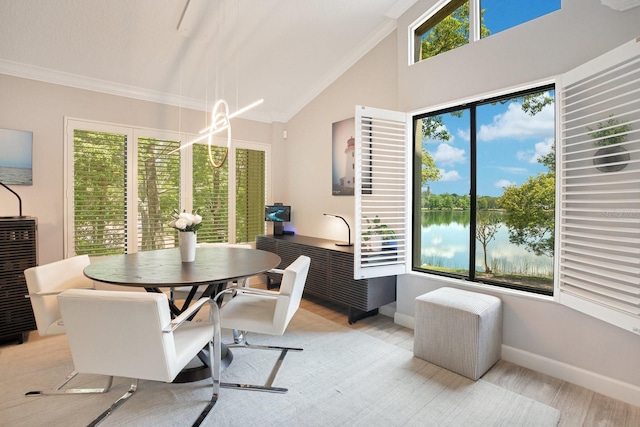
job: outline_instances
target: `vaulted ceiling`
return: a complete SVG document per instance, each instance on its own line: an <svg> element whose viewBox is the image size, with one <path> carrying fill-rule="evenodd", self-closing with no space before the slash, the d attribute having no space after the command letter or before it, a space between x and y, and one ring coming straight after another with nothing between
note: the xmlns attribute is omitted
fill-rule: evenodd
<svg viewBox="0 0 640 427"><path fill-rule="evenodd" d="M186 107L210 109L216 99L225 98L232 112L263 97L264 103L242 116L265 122L288 120L362 56L396 28L396 19L417 0L66 0L0 0L0 73L18 76Z"/></svg>

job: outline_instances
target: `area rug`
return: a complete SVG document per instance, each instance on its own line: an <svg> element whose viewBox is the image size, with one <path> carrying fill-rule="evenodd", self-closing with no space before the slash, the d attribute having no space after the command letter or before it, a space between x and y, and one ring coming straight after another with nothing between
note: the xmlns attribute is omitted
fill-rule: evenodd
<svg viewBox="0 0 640 427"><path fill-rule="evenodd" d="M288 394L281 394L223 389L219 401L203 424L209 426L470 426L556 426L560 418L559 410L483 381L473 381L414 357L411 352L300 309L283 337L253 336L251 342L304 347L304 351L288 353L274 385L289 388ZM53 386L73 369L65 335L32 340L20 345L0 346L0 426L82 426L89 422L127 390L130 381L116 377L111 391L105 395L26 397L23 392ZM104 422L102 426L183 426L191 424L204 406L211 391L210 380L187 384L168 384L141 380L136 394ZM278 356L277 352L236 349L232 365L223 372L223 381L261 383L265 381L271 366ZM103 378L84 375L73 381L75 386L101 386ZM230 339L226 330L224 339Z"/></svg>

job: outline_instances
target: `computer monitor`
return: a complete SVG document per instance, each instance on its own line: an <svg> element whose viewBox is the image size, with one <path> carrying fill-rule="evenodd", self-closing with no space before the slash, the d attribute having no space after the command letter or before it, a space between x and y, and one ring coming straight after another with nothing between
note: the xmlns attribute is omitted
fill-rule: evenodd
<svg viewBox="0 0 640 427"><path fill-rule="evenodd" d="M266 205L265 208L265 221L276 222L289 222L291 214L291 206L275 205Z"/></svg>
<svg viewBox="0 0 640 427"><path fill-rule="evenodd" d="M283 224L285 222L289 222L291 218L291 207L283 205L265 205L265 221L273 223L273 235L284 235Z"/></svg>

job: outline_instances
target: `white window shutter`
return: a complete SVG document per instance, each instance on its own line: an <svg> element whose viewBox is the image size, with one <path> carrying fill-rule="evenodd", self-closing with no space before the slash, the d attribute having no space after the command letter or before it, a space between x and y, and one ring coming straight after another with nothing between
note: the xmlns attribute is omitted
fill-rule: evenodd
<svg viewBox="0 0 640 427"><path fill-rule="evenodd" d="M560 175L559 246L555 250L559 260L559 277L556 294L560 303L628 330L640 333L640 39L636 39L563 75L561 91L561 137L559 167ZM603 149L620 151L614 154L603 152Z"/></svg>
<svg viewBox="0 0 640 427"><path fill-rule="evenodd" d="M410 158L411 146L409 138L410 132L406 113L360 106L356 106L356 159L355 208L354 279L360 279L395 275L405 273L410 245L410 213L409 208L410 192Z"/></svg>

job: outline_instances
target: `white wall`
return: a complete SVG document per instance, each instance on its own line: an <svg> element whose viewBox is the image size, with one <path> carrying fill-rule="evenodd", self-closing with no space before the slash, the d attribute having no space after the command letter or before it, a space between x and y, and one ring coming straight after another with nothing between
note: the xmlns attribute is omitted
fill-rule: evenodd
<svg viewBox="0 0 640 427"><path fill-rule="evenodd" d="M344 216L351 226L351 238L354 238L354 196L332 196L332 123L350 118L355 116L355 104L390 109L397 109L396 34L392 33L328 88L324 91L287 123L288 138L285 142L287 181L281 190L281 201L292 204L292 226L300 234L342 241L347 241L347 228L341 220L323 216L323 212Z"/></svg>
<svg viewBox="0 0 640 427"><path fill-rule="evenodd" d="M43 264L63 258L63 211L64 207L63 132L64 116L158 129L178 130L178 108L25 79L0 74L0 128L33 131L33 186L9 186L22 197L24 215L38 218L38 262ZM282 154L276 130L282 127L280 123L269 124L238 119L233 120L233 139L267 143L273 142L272 157L281 158ZM195 133L204 127L206 115L202 112L183 109L180 130ZM5 189L0 188L0 216L18 215L18 200ZM282 182L283 170L274 177L274 186Z"/></svg>

